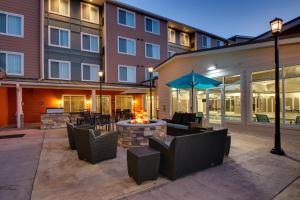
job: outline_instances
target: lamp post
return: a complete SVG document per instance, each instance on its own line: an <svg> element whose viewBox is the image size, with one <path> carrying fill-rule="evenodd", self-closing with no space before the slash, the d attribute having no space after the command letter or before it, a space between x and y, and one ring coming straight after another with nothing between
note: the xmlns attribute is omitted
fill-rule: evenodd
<svg viewBox="0 0 300 200"><path fill-rule="evenodd" d="M100 111L100 115L102 118L102 83L103 71L99 71L98 73L99 77L100 87L100 106L99 104Z"/></svg>
<svg viewBox="0 0 300 200"><path fill-rule="evenodd" d="M283 22L281 18L276 18L270 22L272 33L274 37L275 43L275 140L274 147L271 151L272 154L283 155L285 154L282 148L281 147L281 142L280 123L280 89L279 64L279 50L278 45L279 39L279 35L281 31Z"/></svg>
<svg viewBox="0 0 300 200"><path fill-rule="evenodd" d="M152 85L153 71L153 67L149 67L150 79L150 119L152 119Z"/></svg>

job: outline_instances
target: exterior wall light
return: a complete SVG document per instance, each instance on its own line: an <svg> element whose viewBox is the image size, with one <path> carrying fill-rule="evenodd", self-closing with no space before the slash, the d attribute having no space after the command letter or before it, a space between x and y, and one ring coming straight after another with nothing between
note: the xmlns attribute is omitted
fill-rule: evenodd
<svg viewBox="0 0 300 200"><path fill-rule="evenodd" d="M207 68L208 71L212 71L217 69L216 66L211 66Z"/></svg>

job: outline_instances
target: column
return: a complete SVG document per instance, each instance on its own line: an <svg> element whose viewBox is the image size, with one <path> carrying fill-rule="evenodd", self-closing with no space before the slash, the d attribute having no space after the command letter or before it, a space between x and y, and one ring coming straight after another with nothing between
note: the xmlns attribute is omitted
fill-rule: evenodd
<svg viewBox="0 0 300 200"><path fill-rule="evenodd" d="M92 90L92 112L96 112L96 103L97 105L96 96L96 90L94 90L96 89Z"/></svg>
<svg viewBox="0 0 300 200"><path fill-rule="evenodd" d="M17 109L17 128L22 128L22 119L23 115L22 102L22 86L21 88L19 84L17 84L16 87L16 97L17 107L16 105Z"/></svg>

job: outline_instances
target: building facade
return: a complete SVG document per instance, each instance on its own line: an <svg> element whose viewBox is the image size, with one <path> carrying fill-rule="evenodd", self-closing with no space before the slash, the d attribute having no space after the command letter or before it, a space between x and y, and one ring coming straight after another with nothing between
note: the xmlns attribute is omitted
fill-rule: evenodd
<svg viewBox="0 0 300 200"><path fill-rule="evenodd" d="M111 1L49 0L32 0L24 2L9 1L1 2L0 19L0 91L1 95L0 102L1 113L0 122L0 127L21 126L40 123L41 114L46 112L48 108L64 108L64 112L77 112L85 110L99 112L99 82L98 71L104 71L103 86L103 112L113 115L117 109L145 110L149 113L150 98L148 93L149 83L149 75L148 68L157 65L175 53L186 52L229 44L226 39L146 11L124 4ZM142 94L126 94L127 89L140 88L146 92ZM155 111L158 105L156 97L152 99ZM158 112L154 112L156 117Z"/></svg>
<svg viewBox="0 0 300 200"><path fill-rule="evenodd" d="M160 101L159 109L161 118L170 118L174 112L191 112L191 102L194 102L194 108L193 112L202 112L205 116L204 120L205 124L227 127L231 130L244 131L260 131L266 133L273 133L275 113L275 98L274 45L274 40L271 33L267 32L246 42L235 44L229 46L180 54L167 60L156 68L160 76L158 80L158 94ZM299 55L300 47L300 17L284 24L282 32L280 36L280 53L281 79L280 83L281 93L281 126L284 133L299 133L300 127L300 59ZM219 81L222 83L219 87L212 88L205 90L195 90L193 98L191 90L177 89L167 87L167 83L193 71ZM262 123L260 119L261 116L265 117Z"/></svg>

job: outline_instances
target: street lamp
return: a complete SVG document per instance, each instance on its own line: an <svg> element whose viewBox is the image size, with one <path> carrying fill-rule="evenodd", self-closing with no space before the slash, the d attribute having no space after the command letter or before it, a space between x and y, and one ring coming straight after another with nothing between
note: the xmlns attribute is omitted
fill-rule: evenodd
<svg viewBox="0 0 300 200"><path fill-rule="evenodd" d="M99 77L100 87L100 108L99 106L100 110L100 115L102 118L102 83L103 71L99 71L98 73Z"/></svg>
<svg viewBox="0 0 300 200"><path fill-rule="evenodd" d="M282 29L282 25L283 23L282 19L278 18L273 19L275 20L270 21L271 30L274 37L275 43L275 140L274 147L271 151L272 154L283 155L285 154L282 148L281 147L281 143L280 124L280 90L279 83L280 85L279 68L279 50L278 45L279 39L279 35Z"/></svg>
<svg viewBox="0 0 300 200"><path fill-rule="evenodd" d="M152 119L152 85L153 71L153 67L149 67L148 69L150 74L150 119Z"/></svg>

